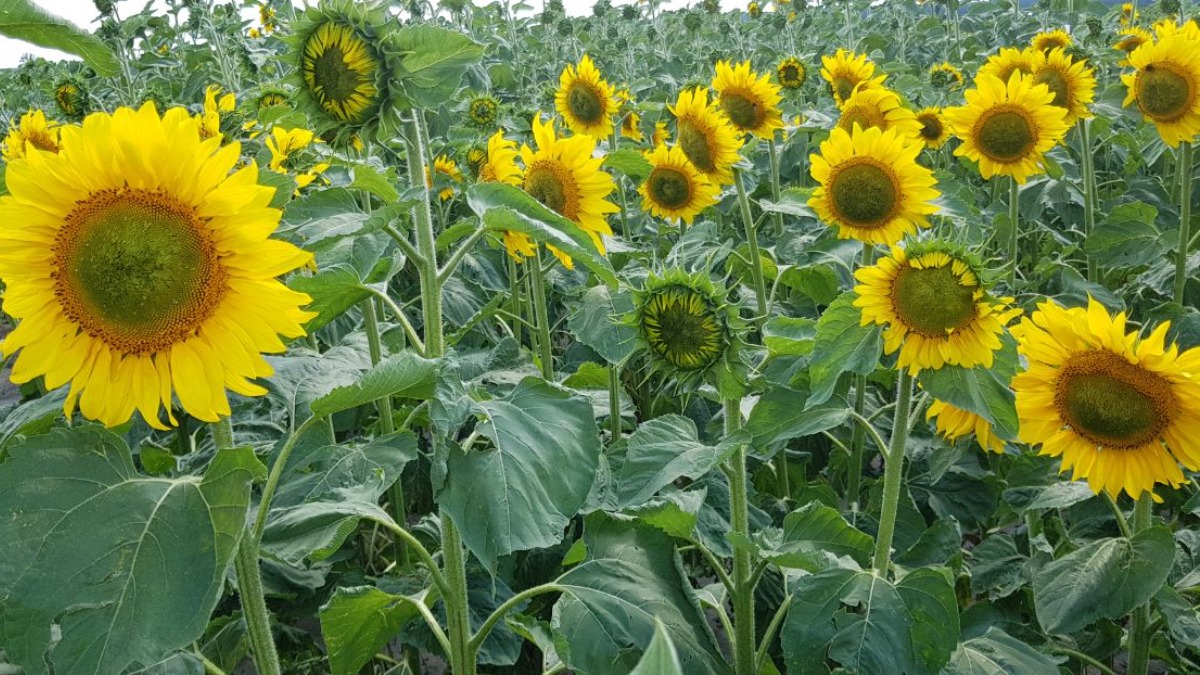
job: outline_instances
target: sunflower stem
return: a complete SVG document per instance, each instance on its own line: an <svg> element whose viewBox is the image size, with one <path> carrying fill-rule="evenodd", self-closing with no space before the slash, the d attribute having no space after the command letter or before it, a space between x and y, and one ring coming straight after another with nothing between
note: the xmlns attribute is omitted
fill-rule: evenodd
<svg viewBox="0 0 1200 675"><path fill-rule="evenodd" d="M897 393L897 403L894 412L894 420L890 446L885 457L883 499L877 539L873 560L873 568L877 575L886 577L890 565L891 547L898 511L903 473L903 463L909 430L909 416L912 394L912 377L906 369L901 369L898 374Z"/></svg>
<svg viewBox="0 0 1200 675"><path fill-rule="evenodd" d="M851 441L851 454L847 468L847 497L852 511L857 512L857 506L860 494L861 478L865 441L865 429L860 425L854 425ZM854 380L855 386L854 412L861 417L865 411L865 399L867 379L866 375L856 375ZM861 254L860 268L874 265L875 247L868 243L864 242Z"/></svg>
<svg viewBox="0 0 1200 675"><path fill-rule="evenodd" d="M734 662L736 675L755 675L755 635L754 590L752 580L752 563L749 552L742 547L734 546L732 580L734 587L731 592L734 611ZM730 487L731 527L732 532L743 537L749 537L749 510L747 489L746 453L744 444L739 446L731 458L728 474ZM733 398L724 400L725 432L727 436L738 430L741 424L739 399Z"/></svg>
<svg viewBox="0 0 1200 675"><path fill-rule="evenodd" d="M512 335L517 343L521 344L523 340L523 320L520 316L522 312L522 283L518 271L517 263L511 256L507 256L508 273L510 285L510 294L509 309Z"/></svg>
<svg viewBox="0 0 1200 675"><path fill-rule="evenodd" d="M1154 631L1151 626L1150 617L1150 603L1148 602L1133 611L1128 664L1126 675L1146 675L1149 664L1150 643ZM1134 510L1132 528L1135 535L1150 527L1152 520L1152 498L1149 492L1143 492L1138 499Z"/></svg>
<svg viewBox="0 0 1200 675"><path fill-rule="evenodd" d="M540 246L530 262L530 271L535 318L535 324L538 334L537 338L541 371L543 378L548 381L553 381L553 357L550 336L550 322L546 294L544 273L543 272Z"/></svg>
<svg viewBox="0 0 1200 675"><path fill-rule="evenodd" d="M372 365L377 365L382 359L381 333L374 298L369 298L361 303L364 321L364 328L367 335L369 352ZM407 521L405 510L406 501L401 480L398 478L389 489L389 498L392 504L392 514L395 521L403 526ZM395 432L392 403L389 396L384 396L376 401L380 424L380 430L385 436ZM398 538L393 541L393 548L397 564L401 569L406 569L409 564L407 548L404 541Z"/></svg>
<svg viewBox="0 0 1200 675"><path fill-rule="evenodd" d="M1007 252L1010 263L1008 275L1008 285L1010 292L1015 292L1018 264L1019 220L1019 186L1015 178L1010 177L1009 201L1008 206L1009 214L1010 235Z"/></svg>
<svg viewBox="0 0 1200 675"><path fill-rule="evenodd" d="M1077 123L1081 146L1081 156L1083 175L1084 211L1084 225L1085 243L1095 228L1095 214L1096 186L1095 169L1088 119L1082 118ZM1087 254L1087 279L1093 282L1097 280L1098 276L1097 262L1094 256Z"/></svg>
<svg viewBox="0 0 1200 675"><path fill-rule="evenodd" d="M234 565L240 599L247 626L250 648L258 672L264 675L281 675L279 660L272 634L269 612L266 606L259 564L259 540L254 528L247 526L235 554ZM218 452L233 449L234 443L231 421L228 416L211 425L214 443Z"/></svg>
<svg viewBox="0 0 1200 675"><path fill-rule="evenodd" d="M1177 304L1183 305L1186 280L1186 265L1190 240L1191 199L1192 175L1193 168L1192 157L1192 148L1190 142L1183 142L1180 146L1178 156L1179 171L1182 176L1180 195L1180 230L1178 250L1175 272L1174 299Z"/></svg>
<svg viewBox="0 0 1200 675"><path fill-rule="evenodd" d="M610 404L609 408L611 437L610 442L615 442L622 437L622 427L620 397L623 388L621 382L621 364L610 364L608 377Z"/></svg>
<svg viewBox="0 0 1200 675"><path fill-rule="evenodd" d="M627 219L627 212L628 208L624 186L623 178L618 175L615 179L616 190L620 199L620 217L622 237L627 240L630 238L630 234ZM614 125L614 130L610 138L610 154L617 151L620 132L620 123Z"/></svg>
<svg viewBox="0 0 1200 675"><path fill-rule="evenodd" d="M780 169L780 162L775 140L773 136L767 144L770 167L770 175L773 201L778 204L781 198ZM782 235L783 229L783 216L781 212L775 211L773 215L776 237Z"/></svg>
<svg viewBox="0 0 1200 675"><path fill-rule="evenodd" d="M760 328L768 316L767 295L757 237L757 229L751 213L749 196L746 190L743 175L741 169L734 169L734 173L739 205L749 248L749 264L756 297L757 314L754 323Z"/></svg>

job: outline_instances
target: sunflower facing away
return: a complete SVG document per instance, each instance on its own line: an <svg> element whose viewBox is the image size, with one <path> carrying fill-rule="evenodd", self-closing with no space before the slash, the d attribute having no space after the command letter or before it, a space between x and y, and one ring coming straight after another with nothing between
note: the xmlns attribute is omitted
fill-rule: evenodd
<svg viewBox="0 0 1200 675"><path fill-rule="evenodd" d="M364 124L377 108L381 97L377 82L380 69L380 58L363 33L349 25L327 17L318 23L303 40L299 68L305 90L317 107L337 123L353 126Z"/></svg>
<svg viewBox="0 0 1200 675"><path fill-rule="evenodd" d="M480 150L479 160L473 160L468 156L472 166L478 165L476 178L480 182L497 182L519 187L523 184L522 170L515 161L519 153L514 141L505 138L502 130L494 133L488 140L486 150ZM512 231L503 231L503 242L505 249L516 262L520 263L536 254L536 243L524 233Z"/></svg>
<svg viewBox="0 0 1200 675"><path fill-rule="evenodd" d="M964 255L938 244L928 244L910 252L894 246L890 256L882 259L875 265L858 269L854 275L860 283L854 289L858 296L853 305L862 310L862 325L878 324L884 327L883 335L886 353L899 352L897 365L914 375L922 369L939 369L946 365L991 368L994 352L1001 347L1000 336L1013 313L1002 304L989 298L973 266Z"/></svg>
<svg viewBox="0 0 1200 675"><path fill-rule="evenodd" d="M931 404L926 414L926 421L936 420L937 432L951 442L955 442L959 438L973 434L980 447L989 452L1004 454L1005 442L993 432L991 423L982 417L969 411L958 408L948 403L935 399Z"/></svg>
<svg viewBox="0 0 1200 675"><path fill-rule="evenodd" d="M21 384L43 375L48 389L71 383L64 408L69 416L77 404L85 416L112 426L128 421L135 409L154 428L166 428L159 417L163 408L173 425L172 392L190 415L210 423L230 414L225 388L244 395L265 395L266 390L250 381L273 374L261 353L278 353L286 349L278 336L304 336L303 323L315 315L300 309L310 298L287 288L275 278L310 262L311 255L286 242L270 239L280 220L280 211L268 207L275 190L258 185L258 168L253 162L231 174L240 157L239 145L199 139L198 124L182 107L169 110L161 118L151 103L137 111L127 108L89 115L80 127L63 127L59 154L37 151L7 166L8 195L0 198L0 210L8 224L0 233L0 278L6 286L4 310L20 322L1 347L6 356L18 352L11 378Z"/></svg>
<svg viewBox="0 0 1200 675"><path fill-rule="evenodd" d="M941 109L934 107L928 107L918 112L915 117L921 125L919 137L925 147L934 150L941 148L948 139L950 135L948 127L943 118Z"/></svg>
<svg viewBox="0 0 1200 675"><path fill-rule="evenodd" d="M1145 44L1130 54L1129 63L1137 72L1120 76L1128 91L1123 106L1136 103L1143 116L1153 123L1165 143L1171 147L1194 140L1200 132L1200 40L1191 39L1182 34L1176 34L1161 39L1156 43Z"/></svg>
<svg viewBox="0 0 1200 675"><path fill-rule="evenodd" d="M658 363L668 369L693 373L705 370L714 365L726 354L731 343L731 316L721 294L707 277L671 270L661 277L652 274L647 281L645 290L635 294L634 322L643 340Z"/></svg>
<svg viewBox="0 0 1200 675"><path fill-rule="evenodd" d="M849 98L856 88L867 89L881 87L887 75L874 76L875 66L865 54L856 54L843 49L838 49L834 56L823 55L821 75L828 82L836 103L840 106Z"/></svg>
<svg viewBox="0 0 1200 675"><path fill-rule="evenodd" d="M854 92L845 102L837 126L849 132L856 126L864 129L871 128L878 128L885 131L895 128L904 137L915 140L920 133L921 125L912 111L905 107L897 94L886 88L864 90L860 89Z"/></svg>
<svg viewBox="0 0 1200 675"><path fill-rule="evenodd" d="M789 57L780 61L776 69L778 81L783 88L795 90L801 88L807 79L807 68L801 61L793 57Z"/></svg>
<svg viewBox="0 0 1200 675"><path fill-rule="evenodd" d="M1049 52L1036 52L1032 68L1032 78L1035 83L1046 85L1055 96L1051 104L1066 111L1064 122L1069 126L1074 124L1077 120L1093 116L1088 107L1093 102L1096 83L1093 70L1084 61L1076 61L1062 49L1056 49Z"/></svg>
<svg viewBox="0 0 1200 675"><path fill-rule="evenodd" d="M944 115L955 133L963 142L955 151L955 156L964 156L979 163L982 176L987 180L996 175L1009 175L1022 185L1030 176L1045 170L1041 158L1066 134L1065 109L1053 105L1055 95L1044 85L1034 83L1032 79L1015 72L1006 83L991 75L982 75L975 80L977 88L965 91L966 106L945 109Z"/></svg>
<svg viewBox="0 0 1200 675"><path fill-rule="evenodd" d="M908 234L915 233L919 227L929 227L927 216L938 210L931 202L939 196L932 172L916 162L922 146L904 137L896 130L884 131L874 128L847 133L844 129L834 127L829 138L820 145L820 154L810 156L812 176L818 184L808 203L822 221L837 228L839 238L852 238L866 243L892 245Z"/></svg>
<svg viewBox="0 0 1200 675"><path fill-rule="evenodd" d="M930 68L929 75L931 84L936 87L954 90L961 89L965 84L965 79L961 70L948 62L935 65Z"/></svg>
<svg viewBox="0 0 1200 675"><path fill-rule="evenodd" d="M668 108L676 118L676 142L696 168L717 185L733 184L732 166L739 160L739 150L742 144L739 136L722 111L708 102L708 90L703 88L693 88L681 92L674 107Z"/></svg>
<svg viewBox="0 0 1200 675"><path fill-rule="evenodd" d="M716 203L719 189L694 167L679 146L660 145L644 154L652 166L651 173L637 191L643 196L643 209L652 215L666 219L681 219L689 225L700 212Z"/></svg>
<svg viewBox="0 0 1200 675"><path fill-rule="evenodd" d="M1040 32L1031 40L1031 48L1037 51L1048 52L1058 49L1065 49L1069 47L1073 44L1073 40L1068 33L1060 29L1054 29L1056 30Z"/></svg>
<svg viewBox="0 0 1200 675"><path fill-rule="evenodd" d="M1123 490L1135 499L1161 482L1174 487L1186 482L1177 461L1192 471L1200 467L1200 398L1200 351L1193 349L1183 354L1163 340L1170 325L1164 322L1142 339L1127 331L1124 313L1113 318L1101 304L1090 299L1088 308L1064 308L1049 300L1039 305L1036 312L1013 329L1021 353L1028 361L1028 369L1013 379L1022 442L1041 445L1040 454L1062 458L1061 471L1072 470L1074 479L1085 478L1095 493L1102 490L1115 497Z"/></svg>
<svg viewBox="0 0 1200 675"><path fill-rule="evenodd" d="M779 86L770 82L768 75L757 75L751 69L749 60L735 66L727 61L719 61L716 65L712 88L716 93L719 105L731 123L740 131L766 139L773 139L775 131L783 127L782 116L779 106L781 99Z"/></svg>
<svg viewBox="0 0 1200 675"><path fill-rule="evenodd" d="M977 80L985 75L991 75L999 79L1003 82L1008 82L1014 72L1020 72L1027 75L1031 74L1035 55L1033 49L1020 49L1009 47L1001 48L999 52L988 57L987 61L981 66L976 76Z"/></svg>
<svg viewBox="0 0 1200 675"><path fill-rule="evenodd" d="M619 107L614 96L614 87L604 80L589 56L585 54L577 66L567 65L562 72L555 96L555 107L571 131L578 134L586 134L598 139L607 138L613 131L612 117Z"/></svg>
<svg viewBox="0 0 1200 675"><path fill-rule="evenodd" d="M59 147L60 127L56 123L47 120L43 111L39 110L31 110L21 116L19 120L11 124L10 128L4 142L2 153L4 161L8 162L25 157L27 146L31 145L36 149L54 153L58 153Z"/></svg>
<svg viewBox="0 0 1200 675"><path fill-rule="evenodd" d="M64 80L55 88L54 95L55 102L63 115L72 120L79 120L84 115L87 97L86 93L79 83L71 80Z"/></svg>
<svg viewBox="0 0 1200 675"><path fill-rule="evenodd" d="M1142 45L1153 41L1153 36L1146 30L1135 26L1124 29L1119 33L1120 39L1113 45L1113 49L1125 52L1127 55L1133 52ZM1118 63L1122 66L1129 66L1128 56Z"/></svg>

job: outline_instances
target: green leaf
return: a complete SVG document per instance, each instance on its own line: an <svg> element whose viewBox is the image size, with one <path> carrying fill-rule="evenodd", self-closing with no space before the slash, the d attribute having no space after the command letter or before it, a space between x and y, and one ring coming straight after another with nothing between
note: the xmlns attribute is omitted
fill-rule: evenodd
<svg viewBox="0 0 1200 675"><path fill-rule="evenodd" d="M66 20L48 12L29 0L0 0L0 34L47 48L59 50L82 57L88 65L99 75L109 77L119 74L120 68L116 57L110 48L97 38Z"/></svg>
<svg viewBox="0 0 1200 675"><path fill-rule="evenodd" d="M474 184L467 192L467 204L482 220L489 230L501 232L512 231L524 233L538 243L550 244L584 265L610 286L616 286L616 277L608 260L598 251L589 234L577 224L549 209L523 191L513 186L494 182Z"/></svg>
<svg viewBox="0 0 1200 675"><path fill-rule="evenodd" d="M1015 407L1015 397L1008 384L1017 371L1018 362L1015 341L1006 337L1001 349L996 352L992 367L965 368L947 365L935 370L922 370L918 377L921 387L935 398L983 417L993 425L993 430L1002 438L1010 440L1016 438L1019 424Z"/></svg>
<svg viewBox="0 0 1200 675"><path fill-rule="evenodd" d="M1047 655L1012 637L1000 629L991 626L984 635L964 641L954 653L941 675L1056 675L1060 672L1056 660Z"/></svg>
<svg viewBox="0 0 1200 675"><path fill-rule="evenodd" d="M363 373L354 384L337 388L312 402L310 407L315 416L324 416L374 402L387 396L404 398L425 399L432 397L438 373L438 361L425 359L412 352L403 352L388 357L369 370Z"/></svg>
<svg viewBox="0 0 1200 675"><path fill-rule="evenodd" d="M265 469L248 447L219 451L202 477L148 478L136 473L129 450L120 438L97 426L85 425L70 430L58 429L11 448L10 458L0 466L0 571L0 641L7 649L7 656L32 675L109 672L118 674L134 663L155 663L175 649L185 648L201 636L220 596L229 563L244 529L251 482L265 477ZM53 625L61 627L61 640L52 639Z"/></svg>
<svg viewBox="0 0 1200 675"><path fill-rule="evenodd" d="M898 673L921 675L937 673L947 664L959 639L959 617L954 588L943 574L931 568L916 569L894 585L872 572L834 568L799 578L793 588L794 601L782 628L781 637L789 673L830 673L826 660L831 659L850 671L866 675Z"/></svg>
<svg viewBox="0 0 1200 675"><path fill-rule="evenodd" d="M305 308L319 315L307 323L306 328L310 333L323 327L362 301L372 297L368 285L386 281L403 263L404 259L386 234L362 232L355 236L327 240L317 256L320 269L313 276L293 275L288 282L293 289L306 293L313 299Z"/></svg>
<svg viewBox="0 0 1200 675"><path fill-rule="evenodd" d="M763 343L772 357L779 356L805 356L813 351L816 332L816 320L807 318L776 317L767 322L763 328Z"/></svg>
<svg viewBox="0 0 1200 675"><path fill-rule="evenodd" d="M587 289L568 317L568 328L581 343L593 349L609 363L621 363L636 347L637 331L634 327L621 323L621 318L633 311L633 303L628 292L615 292L604 286L594 286Z"/></svg>
<svg viewBox="0 0 1200 675"><path fill-rule="evenodd" d="M636 183L644 181L651 174L652 166L640 151L629 149L625 149L607 154L604 159L604 166L620 172L624 174Z"/></svg>
<svg viewBox="0 0 1200 675"><path fill-rule="evenodd" d="M745 429L753 435L755 447L764 447L772 443L815 434L842 425L848 419L848 408L843 402L837 401L814 408L807 407L811 398L804 392L779 385L770 389L759 399L751 410Z"/></svg>
<svg viewBox="0 0 1200 675"><path fill-rule="evenodd" d="M590 558L555 581L566 591L554 605L552 627L561 640L556 640L561 658L574 671L584 675L620 675L632 671L649 648L659 620L674 643L683 672L693 675L726 675L730 672L719 652L693 591L682 571L670 538L647 526L615 521L598 512L585 519L584 539Z"/></svg>
<svg viewBox="0 0 1200 675"><path fill-rule="evenodd" d="M390 167L385 174L366 164L356 164L353 168L353 180L349 187L351 189L360 189L368 192L389 204L395 203L401 199L401 195L392 182L395 171Z"/></svg>
<svg viewBox="0 0 1200 675"><path fill-rule="evenodd" d="M1141 202L1134 202L1119 205L1113 208L1088 236L1084 248L1088 254L1095 257L1103 266L1120 268L1146 265L1162 259L1168 249L1163 237L1156 224L1158 213L1154 206Z"/></svg>
<svg viewBox="0 0 1200 675"><path fill-rule="evenodd" d="M674 644L662 623L656 620L654 636L639 662L630 675L685 675Z"/></svg>
<svg viewBox="0 0 1200 675"><path fill-rule="evenodd" d="M373 492L380 494L387 488L378 482L376 490L336 488L327 501L313 501L279 509L273 508L263 535L262 544L263 550L278 559L293 565L301 565L305 560L322 561L332 556L355 531L362 520L386 523L391 521L391 516L367 496Z"/></svg>
<svg viewBox="0 0 1200 675"><path fill-rule="evenodd" d="M852 304L857 296L852 292L846 292L837 298L825 311L818 320L816 337L810 361L810 380L812 391L805 405L814 406L821 404L829 399L841 375L848 372L863 375L870 374L878 366L883 346L880 330L877 326L861 326L861 311Z"/></svg>
<svg viewBox="0 0 1200 675"><path fill-rule="evenodd" d="M1028 511L1064 508L1097 496L1085 482L1056 482L1045 486L1032 486L1011 488L1004 491L1003 498L1019 515Z"/></svg>
<svg viewBox="0 0 1200 675"><path fill-rule="evenodd" d="M690 419L677 415L666 415L644 423L628 437L626 454L615 484L619 505L623 507L639 505L647 501L661 489L681 477L695 480L717 466L734 452L738 446L746 444L750 439L749 434L739 430L716 446L705 445L699 441L695 425Z"/></svg>
<svg viewBox="0 0 1200 675"><path fill-rule="evenodd" d="M491 441L491 447L483 450L450 448L446 479L438 496L438 504L449 514L462 532L464 542L486 567L493 569L497 558L513 552L551 546L561 541L565 526L587 498L597 470L602 447L590 400L537 378L524 378L507 397L474 403L471 410L480 417L475 431Z"/></svg>
<svg viewBox="0 0 1200 675"><path fill-rule="evenodd" d="M400 630L407 622L420 616L419 611L413 603L424 601L390 594L376 588L365 587L339 588L320 611L321 630L328 650L330 669L334 675L356 675Z"/></svg>
<svg viewBox="0 0 1200 675"><path fill-rule="evenodd" d="M460 32L425 24L408 24L396 31L389 45L401 52L399 84L410 99L421 105L432 108L450 98L459 87L467 67L478 62L485 48Z"/></svg>
<svg viewBox="0 0 1200 675"><path fill-rule="evenodd" d="M764 212L781 213L787 215L817 219L816 215L808 205L808 201L812 193L812 189L788 188L781 192L779 201L775 202L767 199L759 199L759 206Z"/></svg>
<svg viewBox="0 0 1200 675"><path fill-rule="evenodd" d="M816 558L825 552L851 557L862 565L870 559L874 546L872 538L848 524L837 510L816 502L811 502L805 506L790 513L783 520L783 539L774 551L763 552L779 566L814 570L818 564Z"/></svg>
<svg viewBox="0 0 1200 675"><path fill-rule="evenodd" d="M1118 619L1149 600L1165 583L1172 568L1176 549L1169 529L1164 526L1155 526L1137 533L1131 540L1121 537L1098 540L1045 565L1034 575L1033 586L1036 614L1040 624L1049 634L1068 634L1081 630L1101 618Z"/></svg>

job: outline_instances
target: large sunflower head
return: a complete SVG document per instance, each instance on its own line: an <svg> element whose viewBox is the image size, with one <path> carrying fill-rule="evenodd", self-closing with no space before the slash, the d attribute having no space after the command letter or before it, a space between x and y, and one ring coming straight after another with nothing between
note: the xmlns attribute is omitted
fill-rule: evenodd
<svg viewBox="0 0 1200 675"><path fill-rule="evenodd" d="M613 131L612 117L618 109L614 87L604 80L589 56L585 54L577 66L568 65L563 69L555 95L555 107L571 131L578 134L586 134L598 139L607 138Z"/></svg>
<svg viewBox="0 0 1200 675"><path fill-rule="evenodd" d="M922 125L918 136L926 148L935 150L942 147L950 135L948 126L943 118L941 109L936 107L927 107L916 113L916 119Z"/></svg>
<svg viewBox="0 0 1200 675"><path fill-rule="evenodd" d="M1174 148L1182 142L1192 142L1200 132L1200 39L1192 39L1178 33L1137 48L1129 55L1129 63L1137 72L1120 76L1127 89L1124 106L1136 103L1143 116L1153 123L1165 143Z"/></svg>
<svg viewBox="0 0 1200 675"><path fill-rule="evenodd" d="M690 225L698 214L706 208L716 203L719 187L711 183L706 176L696 169L679 146L660 145L644 154L652 167L649 175L638 190L643 197L643 209L650 214L666 219L681 219Z"/></svg>
<svg viewBox="0 0 1200 675"><path fill-rule="evenodd" d="M932 66L929 72L930 83L937 88L953 90L961 89L965 84L965 79L961 70L949 62L943 62L943 63Z"/></svg>
<svg viewBox="0 0 1200 675"><path fill-rule="evenodd" d="M778 81L783 88L794 90L802 87L807 78L807 68L804 63L794 57L788 57L781 60L777 65L776 71Z"/></svg>
<svg viewBox="0 0 1200 675"><path fill-rule="evenodd" d="M690 274L673 269L660 276L651 273L643 290L634 293L634 311L630 319L658 368L685 380L701 375L723 362L728 363L741 326L736 312L726 301L724 291L716 286L706 274Z"/></svg>
<svg viewBox="0 0 1200 675"><path fill-rule="evenodd" d="M1073 45L1073 40L1069 33L1061 29L1057 29L1050 31L1045 31L1037 33L1031 40L1031 48L1036 51L1045 52L1050 52L1056 49L1065 49Z"/></svg>
<svg viewBox="0 0 1200 675"><path fill-rule="evenodd" d="M1028 369L1013 379L1022 442L1041 445L1040 454L1062 457L1062 470L1072 469L1074 479L1085 478L1096 493L1102 490L1115 497L1122 491L1136 498L1160 483L1174 487L1186 482L1177 462L1192 470L1200 469L1200 437L1194 432L1200 425L1200 352L1194 349L1180 355L1176 347L1164 343L1169 324L1162 324L1140 340L1135 332L1126 333L1126 315L1111 316L1100 303L1090 299L1088 308L1064 308L1049 300L1039 305L1035 313L1013 328L1019 350L1028 362Z"/></svg>
<svg viewBox="0 0 1200 675"><path fill-rule="evenodd" d="M2 155L6 162L24 158L27 153L27 147L31 146L36 149L53 153L57 153L59 149L60 128L57 123L47 120L42 110L31 110L20 117L18 121L12 122L3 144Z"/></svg>
<svg viewBox="0 0 1200 675"><path fill-rule="evenodd" d="M243 395L263 395L267 390L251 381L273 373L261 354L285 351L279 336L302 337L304 323L315 315L301 309L310 299L285 287L275 278L310 262L311 255L286 242L270 239L282 214L269 206L275 190L258 184L258 167L252 162L238 170L240 145L200 139L197 121L180 107L159 115L151 103L140 108L90 114L80 127L63 127L58 154L35 149L6 168L9 194L0 199L0 210L8 223L0 232L0 278L6 287L4 310L20 322L1 347L6 356L17 353L11 377L22 384L42 375L48 389L70 384L64 408L69 416L77 404L85 416L112 426L126 422L136 409L151 426L163 429L162 410L173 424L172 394L190 415L210 423L230 414L226 388Z"/></svg>
<svg viewBox="0 0 1200 675"><path fill-rule="evenodd" d="M881 87L887 75L874 76L875 66L865 54L856 54L844 49L838 49L833 56L823 55L821 75L828 83L832 94L837 104L841 106L857 88L865 89Z"/></svg>
<svg viewBox="0 0 1200 675"><path fill-rule="evenodd" d="M935 399L931 404L926 414L926 421L936 420L936 428L938 433L952 443L965 436L973 434L980 447L989 452L1004 454L1006 442L995 433L990 422L984 418L969 411L958 408L948 403Z"/></svg>
<svg viewBox="0 0 1200 675"><path fill-rule="evenodd" d="M836 126L850 132L857 126L863 129L876 128L884 131L894 129L907 138L916 139L920 133L921 125L912 111L906 107L895 92L885 88L855 90L844 104Z"/></svg>
<svg viewBox="0 0 1200 675"><path fill-rule="evenodd" d="M1008 82L1014 72L1020 72L1027 75L1032 74L1032 69L1034 57L1034 51L1028 48L1020 49L1009 47L1003 47L995 54L989 56L987 60L979 69L977 76L977 80L985 75L990 75L999 79L1003 82Z"/></svg>
<svg viewBox="0 0 1200 675"><path fill-rule="evenodd" d="M1000 337L1013 314L1004 304L990 297L982 283L976 262L956 248L935 241L912 246L909 250L893 247L890 256L882 258L876 265L858 269L854 275L860 283L854 288L858 296L853 305L862 310L862 325L882 325L886 353L899 352L897 366L914 374L923 369L939 369L946 365L991 368L994 352L1001 347Z"/></svg>
<svg viewBox="0 0 1200 675"><path fill-rule="evenodd" d="M1035 83L1044 85L1055 95L1052 104L1067 111L1063 122L1071 126L1079 119L1092 116L1088 106L1093 102L1096 83L1093 69L1089 68L1086 62L1073 59L1064 49L1056 49L1049 52L1035 52L1031 76Z"/></svg>
<svg viewBox="0 0 1200 675"><path fill-rule="evenodd" d="M1006 83L993 76L982 75L976 79L977 88L965 92L967 105L947 109L943 112L954 132L963 142L955 151L955 156L964 156L979 163L981 174L988 179L996 175L1009 175L1022 184L1031 176L1044 170L1042 158L1068 131L1064 109L1053 105L1055 96L1046 85L1036 83L1030 78L1015 72Z"/></svg>
<svg viewBox="0 0 1200 675"><path fill-rule="evenodd" d="M927 216L938 210L931 202L939 196L932 171L916 162L922 147L895 130L865 129L857 128L851 133L836 127L828 139L820 145L820 154L811 155L811 172L818 185L808 203L825 223L837 228L839 238L851 238L868 243L891 245L920 228L929 226Z"/></svg>
<svg viewBox="0 0 1200 675"><path fill-rule="evenodd" d="M695 167L717 185L733 184L732 166L739 160L739 152L742 142L734 128L722 111L708 101L708 90L703 88L690 88L679 93L675 106L668 108L676 118L676 143Z"/></svg>
<svg viewBox="0 0 1200 675"><path fill-rule="evenodd" d="M728 61L720 61L716 64L712 87L717 95L719 105L729 121L740 131L768 139L774 136L775 131L783 127L782 116L779 106L781 99L779 86L771 83L768 74L758 75L751 70L749 60L734 66Z"/></svg>

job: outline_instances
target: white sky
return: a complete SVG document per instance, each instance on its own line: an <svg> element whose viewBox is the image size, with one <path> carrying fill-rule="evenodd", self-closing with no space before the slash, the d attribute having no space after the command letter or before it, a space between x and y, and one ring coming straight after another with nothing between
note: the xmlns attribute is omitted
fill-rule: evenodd
<svg viewBox="0 0 1200 675"><path fill-rule="evenodd" d="M99 17L92 0L32 0L37 4L49 11L89 30L94 30L97 24L93 20ZM45 49L20 41L0 36L0 68L14 67L18 64L22 55L27 53L53 60L68 58L74 58L56 50ZM589 13L594 0L563 0L567 13L573 15ZM117 10L120 15L127 16L140 11L148 0L118 0ZM242 13L248 18L255 15L256 10L252 7L247 9ZM664 6L684 5L683 0L677 0ZM301 0L293 0L298 7L304 4ZM540 7L540 2L534 0L531 4ZM614 4L628 4L622 0L618 0Z"/></svg>

